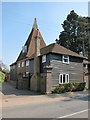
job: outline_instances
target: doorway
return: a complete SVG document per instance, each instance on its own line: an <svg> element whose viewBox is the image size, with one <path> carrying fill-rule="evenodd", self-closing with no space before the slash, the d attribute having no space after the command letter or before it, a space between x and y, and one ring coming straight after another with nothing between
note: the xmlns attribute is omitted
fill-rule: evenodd
<svg viewBox="0 0 90 120"><path fill-rule="evenodd" d="M29 90L31 86L31 80L32 74L29 73L29 77L28 86Z"/></svg>

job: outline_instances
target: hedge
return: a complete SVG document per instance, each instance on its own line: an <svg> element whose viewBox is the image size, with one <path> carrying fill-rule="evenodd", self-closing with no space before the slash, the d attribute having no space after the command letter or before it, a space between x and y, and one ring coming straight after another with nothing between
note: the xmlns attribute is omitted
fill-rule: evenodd
<svg viewBox="0 0 90 120"><path fill-rule="evenodd" d="M83 91L85 88L86 83L84 82L80 83L76 82L72 83L62 84L58 84L60 85L56 87L52 92L53 93L59 93L57 94L68 92L72 92L79 91Z"/></svg>
<svg viewBox="0 0 90 120"><path fill-rule="evenodd" d="M0 83L4 82L5 76L5 74L4 73L0 71Z"/></svg>

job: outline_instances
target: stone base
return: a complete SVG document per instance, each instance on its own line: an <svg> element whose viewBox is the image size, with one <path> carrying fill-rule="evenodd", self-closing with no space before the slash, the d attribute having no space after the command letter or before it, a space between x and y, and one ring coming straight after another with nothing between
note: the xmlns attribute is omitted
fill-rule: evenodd
<svg viewBox="0 0 90 120"><path fill-rule="evenodd" d="M31 77L30 90L40 92L40 82L41 76L37 74L35 75L34 75Z"/></svg>
<svg viewBox="0 0 90 120"><path fill-rule="evenodd" d="M18 81L16 87L17 89L21 89L22 90L23 89L25 89L23 90L28 89L28 78L21 78L23 79L18 79Z"/></svg>

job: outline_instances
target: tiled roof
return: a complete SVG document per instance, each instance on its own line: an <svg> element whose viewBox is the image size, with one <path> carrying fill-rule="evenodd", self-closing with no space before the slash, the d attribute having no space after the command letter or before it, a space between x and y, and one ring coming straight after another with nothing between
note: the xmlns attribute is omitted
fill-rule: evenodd
<svg viewBox="0 0 90 120"><path fill-rule="evenodd" d="M85 58L76 53L62 46L55 43L51 44L47 46L46 45L44 41L40 32L39 31L40 45L40 56L45 55L43 54L54 53L61 54L73 56L83 58ZM23 53L21 49L21 51L16 61L16 62L24 59L30 59L34 58L35 48L35 37L37 36L39 29L38 31L38 27L37 23L36 18L35 18L33 26L30 34L24 46L27 46L27 52Z"/></svg>
<svg viewBox="0 0 90 120"><path fill-rule="evenodd" d="M51 44L41 49L41 55L47 54L50 53L55 53L67 55L78 57L84 58L83 57L76 53L62 46L55 43L54 43L52 44Z"/></svg>
<svg viewBox="0 0 90 120"><path fill-rule="evenodd" d="M22 54L22 50L20 53L16 61L19 61L26 58L30 58L35 52L35 37L36 37L39 30L38 29L36 18L35 18L32 30L25 44L26 47L27 45L27 52L23 53ZM40 38L40 49L46 46L45 42L44 41L40 32L39 31L40 36L39 34Z"/></svg>

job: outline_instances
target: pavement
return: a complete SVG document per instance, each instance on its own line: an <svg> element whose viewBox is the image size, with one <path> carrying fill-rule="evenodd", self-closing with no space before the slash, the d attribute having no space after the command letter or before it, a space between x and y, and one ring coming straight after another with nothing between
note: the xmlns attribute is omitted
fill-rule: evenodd
<svg viewBox="0 0 90 120"><path fill-rule="evenodd" d="M77 118L75 117L82 118L88 118L88 101L90 101L90 91L84 91L72 93L56 94L41 95L40 93L33 92L29 90L18 90L15 88L15 84L14 84L10 82L5 82L2 87L2 88L0 96L2 97L2 117L5 118L40 118L69 118Z"/></svg>

